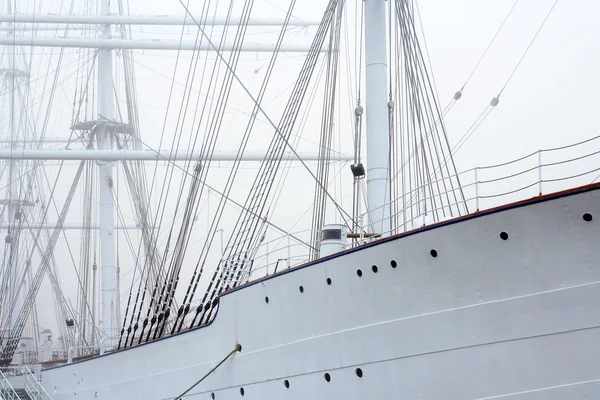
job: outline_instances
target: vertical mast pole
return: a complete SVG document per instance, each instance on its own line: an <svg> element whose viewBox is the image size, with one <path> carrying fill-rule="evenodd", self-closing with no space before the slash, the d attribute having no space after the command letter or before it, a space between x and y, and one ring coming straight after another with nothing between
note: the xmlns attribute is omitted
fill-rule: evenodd
<svg viewBox="0 0 600 400"><path fill-rule="evenodd" d="M102 330L105 338L110 338L104 343L112 343L112 338L117 337L117 308L119 304L117 293L118 280L116 263L115 238L113 183L113 161L99 162L100 221L101 265L102 320ZM112 49L98 49L98 120L106 122L98 125L96 131L97 149L111 149L113 140L114 113ZM108 23L101 26L101 39L111 39L111 27ZM110 15L110 0L101 0L101 15Z"/></svg>
<svg viewBox="0 0 600 400"><path fill-rule="evenodd" d="M373 233L389 234L391 230L390 217L389 142L388 122L387 67L386 5L385 0L365 0L365 52L366 74L366 129L367 151L367 194L370 223Z"/></svg>
<svg viewBox="0 0 600 400"><path fill-rule="evenodd" d="M8 51L7 60L8 64L8 68L3 77L7 82L9 101L9 139L11 148L15 151L18 138L15 137L15 100L17 92L15 84L16 74L15 76L16 65L15 61L16 57L16 50L14 46L8 46ZM22 298L16 296L18 289L19 266L18 251L18 243L14 237L14 229L6 236L10 238L10 275L12 282L9 286L9 305L13 300L14 304L11 316L11 327L15 327L22 307ZM19 181L17 160L9 160L8 208L7 224L9 229L15 225L15 216L18 211L19 203L18 199L19 193ZM9 15L13 13L11 1L7 1L7 10ZM9 28L14 28L12 23L9 24L8 36L13 35L17 32Z"/></svg>

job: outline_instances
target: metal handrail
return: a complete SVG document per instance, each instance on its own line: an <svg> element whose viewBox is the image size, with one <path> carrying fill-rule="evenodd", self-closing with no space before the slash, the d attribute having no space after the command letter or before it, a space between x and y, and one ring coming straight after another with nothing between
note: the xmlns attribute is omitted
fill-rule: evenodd
<svg viewBox="0 0 600 400"><path fill-rule="evenodd" d="M0 399L5 400L20 400L20 398L8 380L4 373L0 369Z"/></svg>
<svg viewBox="0 0 600 400"><path fill-rule="evenodd" d="M600 135L596 137L565 146L539 150L503 163L480 166L461 171L453 175L429 180L422 186L414 188L382 206L359 215L355 224L360 228L360 238L347 246L359 245L371 240L403 232L463 215L467 212L476 212L511 202L507 199L520 200L559 190L557 182L571 182L571 186L590 183L591 179L584 182L574 180L600 172L600 168L596 168L595 157L600 161ZM311 254L302 254L298 249L318 243L307 240L305 244L286 242L286 235L282 235L268 241L260 243L254 250L260 254L255 257L256 266L247 277L255 278L275 272L273 267L278 267L282 261L286 261L286 269L310 261ZM367 238L364 232L370 232L368 226L376 226L384 220L368 221L369 213L382 207L389 207L393 205L397 206L391 216L397 222L394 228ZM423 190L428 186L455 180L459 178L463 185L430 193ZM439 203L437 199L451 195L452 200L446 203ZM306 229L292 234L311 233L313 229ZM578 163L594 161L591 168ZM585 171L575 171L573 166L579 167ZM454 200L454 194L459 194L458 200ZM598 145L590 148L592 142ZM565 165L569 165L570 169L566 170Z"/></svg>
<svg viewBox="0 0 600 400"><path fill-rule="evenodd" d="M24 389L32 400L52 400L52 398L42 385L41 381L42 377L41 370L31 370L27 365L26 368L27 371Z"/></svg>
<svg viewBox="0 0 600 400"><path fill-rule="evenodd" d="M587 143L586 149L589 149L589 143L598 140L600 136L596 137L571 145L538 151L504 163L473 168L439 180L427 182L427 184L412 190L386 204L359 216L359 225L363 230L370 225L376 226L384 220L382 219L365 223L370 212L399 202L407 197L415 199L407 202L407 207L395 213L391 217L403 216L410 209L415 215L415 207L417 216L404 220L394 229L380 233L383 236L420 226L426 225L426 217L430 217L437 212L449 209L463 203L463 201L447 204L437 207L431 207L431 200L449 194L472 187L475 193L471 196L465 196L463 204L474 205L476 211L493 207L501 204L491 204L485 208L481 206L482 200L497 199L522 192L534 187L538 190L532 196L538 196L544 194L544 184L569 181L600 172L600 168L588 168L581 172L567 174L562 168L556 171L558 167L584 160L600 155L600 150L588 151L582 155L560 158L560 160L551 162L543 162L543 154L567 149L571 149ZM473 182L463 184L461 188L455 188L428 195L423 188L432 184L460 176L462 181L467 181L464 176L472 173ZM506 171L508 167L532 158L537 155L536 164L532 166L525 166L517 171L513 170L489 179L480 179L479 175L482 171L499 170ZM490 193L484 190L488 184L492 184L496 187L501 186L503 190ZM513 184L510 188L499 184L499 182ZM536 178L527 178L529 173L535 173ZM428 208L426 213L422 206L425 202ZM448 218L440 218L432 222L442 221ZM548 174L549 170L554 172L554 176ZM527 198L523 195L520 199Z"/></svg>
<svg viewBox="0 0 600 400"><path fill-rule="evenodd" d="M41 383L42 378L41 371L41 367L37 368L32 368L26 365L18 366L3 368L4 371L11 371L13 375L23 377L23 388L28 395L33 400L52 400L52 398ZM2 380L2 376L0 376L0 384ZM20 399L17 394L16 400ZM1 394L0 399L2 399Z"/></svg>
<svg viewBox="0 0 600 400"><path fill-rule="evenodd" d="M80 346L73 346L68 349L67 354L67 363L72 363L73 361L73 354L74 350L94 350L98 349L98 351L100 350L98 345L84 345Z"/></svg>

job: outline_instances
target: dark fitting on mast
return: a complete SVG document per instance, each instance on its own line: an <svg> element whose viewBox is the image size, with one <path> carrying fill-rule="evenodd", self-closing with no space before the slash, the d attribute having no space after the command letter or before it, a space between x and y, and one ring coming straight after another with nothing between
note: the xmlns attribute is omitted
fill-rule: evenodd
<svg viewBox="0 0 600 400"><path fill-rule="evenodd" d="M352 173L355 178L360 178L364 177L365 173L365 169L362 163L357 163L359 164L354 164L350 166Z"/></svg>

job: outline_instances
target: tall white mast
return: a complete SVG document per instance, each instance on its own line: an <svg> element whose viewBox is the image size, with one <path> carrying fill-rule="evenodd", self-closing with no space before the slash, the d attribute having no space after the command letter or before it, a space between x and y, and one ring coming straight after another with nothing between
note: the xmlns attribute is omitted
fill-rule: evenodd
<svg viewBox="0 0 600 400"><path fill-rule="evenodd" d="M15 217L18 211L19 203L19 182L17 161L9 160L9 179L7 200L8 204L8 210L7 221L9 229L6 239L9 245L11 255L10 260L10 274L12 282L10 286L9 301L12 300L14 305L11 316L11 328L16 325L22 305L22 300L21 296L15 297L18 292L19 262L18 252L19 250L18 242L14 237L14 231L10 229L16 222ZM4 74L4 78L7 84L9 103L9 125L8 132L11 149L15 150L18 139L15 136L16 132L15 115L15 103L17 95L17 89L15 85L16 73L16 49L12 46L8 46L7 62L8 67ZM7 6L8 13L12 15L12 6L9 0ZM8 36L15 35L14 31L9 30ZM13 24L9 23L9 27L13 27Z"/></svg>
<svg viewBox="0 0 600 400"><path fill-rule="evenodd" d="M113 184L113 161L99 161L99 168L100 218L101 268L102 330L106 338L115 338L117 334L117 307L119 307L119 300L117 296L118 281L115 246L115 236ZM112 49L98 49L98 123L95 129L97 148L103 150L111 149L113 140L113 134L115 126L114 119L113 74ZM103 24L101 28L101 38L110 39L112 27L108 24ZM110 0L101 0L101 15L110 15Z"/></svg>
<svg viewBox="0 0 600 400"><path fill-rule="evenodd" d="M365 0L365 50L366 72L366 116L367 158L367 192L369 216L373 233L389 234L391 230L390 215L389 141L387 83L387 52L386 13L385 0Z"/></svg>

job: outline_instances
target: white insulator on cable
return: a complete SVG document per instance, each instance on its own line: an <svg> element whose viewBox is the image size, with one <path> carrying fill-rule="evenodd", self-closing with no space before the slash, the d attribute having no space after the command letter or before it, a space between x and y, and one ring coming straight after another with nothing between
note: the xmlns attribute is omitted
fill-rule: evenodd
<svg viewBox="0 0 600 400"><path fill-rule="evenodd" d="M491 100L490 105L493 107L497 106L499 103L499 97L495 97Z"/></svg>
<svg viewBox="0 0 600 400"><path fill-rule="evenodd" d="M362 116L362 115L364 111L363 107L361 106L359 106L355 108L355 116Z"/></svg>
<svg viewBox="0 0 600 400"><path fill-rule="evenodd" d="M9 244L12 243L12 236L13 235L10 234L6 235L5 239L5 243Z"/></svg>
<svg viewBox="0 0 600 400"><path fill-rule="evenodd" d="M454 95L454 100L457 101L462 97L462 91L461 90L457 91Z"/></svg>
<svg viewBox="0 0 600 400"><path fill-rule="evenodd" d="M389 100L387 106L388 104L388 108L390 109L393 109L395 104L393 100Z"/></svg>

